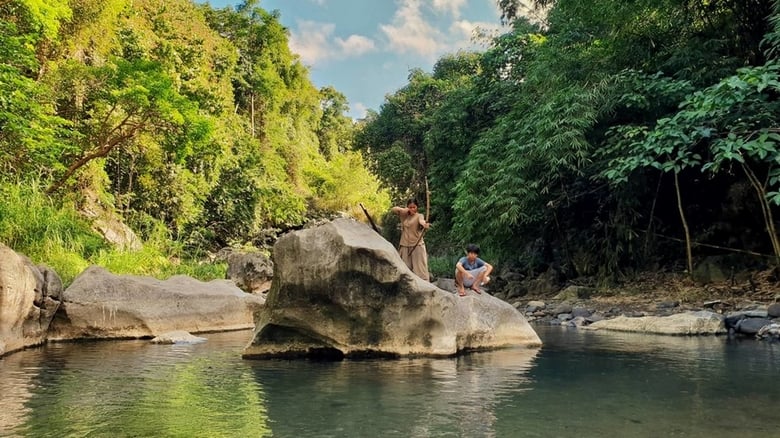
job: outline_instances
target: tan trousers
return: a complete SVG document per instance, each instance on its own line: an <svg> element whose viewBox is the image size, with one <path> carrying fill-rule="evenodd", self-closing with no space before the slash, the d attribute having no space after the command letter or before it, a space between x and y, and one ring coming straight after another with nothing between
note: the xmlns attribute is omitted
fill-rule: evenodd
<svg viewBox="0 0 780 438"><path fill-rule="evenodd" d="M427 251L423 242L423 244L418 245L414 251L411 250L416 247L400 246L399 253L405 264L417 275L424 280L430 281L430 277L428 269L428 264Z"/></svg>

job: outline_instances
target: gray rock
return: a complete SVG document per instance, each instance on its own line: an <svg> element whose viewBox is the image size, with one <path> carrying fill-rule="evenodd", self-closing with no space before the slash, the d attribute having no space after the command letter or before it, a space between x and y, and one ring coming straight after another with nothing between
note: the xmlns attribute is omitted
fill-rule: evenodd
<svg viewBox="0 0 780 438"><path fill-rule="evenodd" d="M597 291L593 288L582 286L570 285L558 293L553 299L560 300L569 300L586 299L590 297Z"/></svg>
<svg viewBox="0 0 780 438"><path fill-rule="evenodd" d="M532 306L537 308L538 309L545 309L546 307L546 303L542 301L536 300L532 300L527 303L527 306L531 307Z"/></svg>
<svg viewBox="0 0 780 438"><path fill-rule="evenodd" d="M709 257L705 259L694 268L693 275L694 280L700 283L705 284L725 281L727 278L718 264L719 259L714 257Z"/></svg>
<svg viewBox="0 0 780 438"><path fill-rule="evenodd" d="M179 330L165 333L154 338L149 342L156 344L192 344L205 342L208 339L195 336L186 331Z"/></svg>
<svg viewBox="0 0 780 438"><path fill-rule="evenodd" d="M602 315L598 313L595 313L585 318L587 319L586 320L589 324L600 321L605 319L606 318Z"/></svg>
<svg viewBox="0 0 780 438"><path fill-rule="evenodd" d="M536 278L531 280L526 280L524 283L527 288L527 293L529 293L533 296L542 296L554 293L560 290L559 273L553 269L550 269Z"/></svg>
<svg viewBox="0 0 780 438"><path fill-rule="evenodd" d="M751 302L742 302L737 305L737 309L741 311L746 311L759 310L763 309L763 305L759 303Z"/></svg>
<svg viewBox="0 0 780 438"><path fill-rule="evenodd" d="M519 282L523 280L524 276L522 274L515 272L513 272L509 271L511 272L501 273L500 278L507 282Z"/></svg>
<svg viewBox="0 0 780 438"><path fill-rule="evenodd" d="M720 300L710 300L712 301L707 301L703 302L703 307L706 308L711 308L716 306L717 305L725 304Z"/></svg>
<svg viewBox="0 0 780 438"><path fill-rule="evenodd" d="M577 316L570 321L569 322L570 325L574 327L581 327L590 324L586 317L581 316Z"/></svg>
<svg viewBox="0 0 780 438"><path fill-rule="evenodd" d="M435 282L436 286L441 289L447 291L451 293L457 293L457 289L456 284L454 279L446 278L438 278Z"/></svg>
<svg viewBox="0 0 780 438"><path fill-rule="evenodd" d="M769 317L768 312L769 311L761 309L757 309L755 310L751 310L740 312L744 315L749 318L767 318Z"/></svg>
<svg viewBox="0 0 780 438"><path fill-rule="evenodd" d="M528 287L524 283L517 281L510 281L503 287L503 291L507 300L518 298L525 296L528 292Z"/></svg>
<svg viewBox="0 0 780 438"><path fill-rule="evenodd" d="M725 317L726 328L733 329L737 332L740 332L739 327L743 320L752 319L768 320L768 312L764 310L750 310L746 311L730 312ZM750 322L747 327L754 328L753 326L757 322ZM759 328L755 328L756 331L747 334L755 334Z"/></svg>
<svg viewBox="0 0 780 438"><path fill-rule="evenodd" d="M770 320L765 318L753 318L749 317L741 320L737 323L735 328L738 333L749 335L756 335L764 327L773 323Z"/></svg>
<svg viewBox="0 0 780 438"><path fill-rule="evenodd" d="M41 284L43 295L51 298L57 300L61 299L61 294L63 290L63 284L61 279L55 271L46 265L40 264L36 266L43 278L43 283Z"/></svg>
<svg viewBox="0 0 780 438"><path fill-rule="evenodd" d="M394 246L364 224L348 219L338 219L317 227L296 231L282 236L276 243L273 250L275 277L264 308L256 314L257 324L253 340L244 351L245 358L317 356L340 357L425 355L430 356L446 356L469 350L515 346L540 346L541 341L524 317L511 305L487 294L471 294L461 297L442 290L414 275L401 260Z"/></svg>
<svg viewBox="0 0 780 438"><path fill-rule="evenodd" d="M249 293L266 293L270 288L274 270L272 261L262 253L256 252L247 253L234 251L228 254L226 258L228 263L227 278L232 280L241 289Z"/></svg>
<svg viewBox="0 0 780 438"><path fill-rule="evenodd" d="M50 327L49 340L130 338L153 337L159 334L176 330L184 330L192 332L220 331L253 328L253 312L264 303L263 297L245 293L228 280L217 280L206 283L184 276L176 276L164 281L148 277L112 274L102 268L94 266L84 270L63 293L63 302Z"/></svg>
<svg viewBox="0 0 780 438"><path fill-rule="evenodd" d="M27 258L0 244L0 344L0 355L42 343L46 340L46 332L60 303L58 298L61 281L54 271L46 268L42 271Z"/></svg>
<svg viewBox="0 0 780 438"><path fill-rule="evenodd" d="M724 322L727 329L735 329L737 325L741 320L746 318L744 313L737 312L735 313L730 313L725 316Z"/></svg>
<svg viewBox="0 0 780 438"><path fill-rule="evenodd" d="M657 303L656 308L660 310L666 310L675 308L679 306L679 302L677 301L665 301L663 302Z"/></svg>
<svg viewBox="0 0 780 438"><path fill-rule="evenodd" d="M557 315L557 319L561 320L562 321L568 321L572 319L573 317L571 313L562 313Z"/></svg>
<svg viewBox="0 0 780 438"><path fill-rule="evenodd" d="M567 303L561 303L555 307L550 313L553 316L565 313L570 313L573 311L573 307L571 304Z"/></svg>
<svg viewBox="0 0 780 438"><path fill-rule="evenodd" d="M767 339L780 340L780 324L776 323L772 323L761 328L757 334L757 338L762 339Z"/></svg>
<svg viewBox="0 0 780 438"><path fill-rule="evenodd" d="M573 309L571 313L574 318L581 317L587 317L591 315L592 313L589 309L581 307L577 307Z"/></svg>
<svg viewBox="0 0 780 438"><path fill-rule="evenodd" d="M586 328L596 330L601 329L619 331L674 335L723 334L727 332L722 315L706 311L682 313L664 317L648 316L631 318L623 316L608 320L604 320L593 323Z"/></svg>
<svg viewBox="0 0 780 438"><path fill-rule="evenodd" d="M776 318L780 317L780 303L775 303L768 306L767 311L768 316L772 318Z"/></svg>

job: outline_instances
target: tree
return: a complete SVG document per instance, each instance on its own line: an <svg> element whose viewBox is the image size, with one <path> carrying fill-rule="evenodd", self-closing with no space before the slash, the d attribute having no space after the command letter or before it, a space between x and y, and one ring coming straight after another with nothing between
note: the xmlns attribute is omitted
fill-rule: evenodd
<svg viewBox="0 0 780 438"><path fill-rule="evenodd" d="M115 65L97 68L86 68L76 65L71 66L78 71L72 77L81 81L87 76L91 82L97 95L91 96L90 102L91 108L85 119L79 121L76 127L80 132L80 150L70 159L66 169L48 188L46 192L51 193L61 188L73 174L92 160L105 157L115 148L127 145L140 134L153 128L167 129L190 122L197 118L195 108L190 104L176 91L173 81L162 69L159 63L141 60L132 62L117 60Z"/></svg>

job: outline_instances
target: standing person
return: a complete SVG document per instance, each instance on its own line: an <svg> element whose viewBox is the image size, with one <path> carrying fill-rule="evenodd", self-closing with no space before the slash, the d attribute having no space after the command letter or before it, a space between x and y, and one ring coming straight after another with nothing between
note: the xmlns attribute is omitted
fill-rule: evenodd
<svg viewBox="0 0 780 438"><path fill-rule="evenodd" d="M479 246L475 244L470 244L465 247L467 255L459 259L456 265L455 280L459 296L465 296L466 294L464 287L467 287L480 295L482 292L481 286L486 285L490 280L489 274L494 270L492 265L479 258L480 250Z"/></svg>
<svg viewBox="0 0 780 438"><path fill-rule="evenodd" d="M417 275L426 281L430 281L430 277L428 269L427 251L422 237L424 232L431 226L425 219L423 215L418 212L418 203L416 199L410 199L407 203L407 207L393 207L392 212L399 215L401 224L401 235L399 249L399 253L402 259L409 268Z"/></svg>

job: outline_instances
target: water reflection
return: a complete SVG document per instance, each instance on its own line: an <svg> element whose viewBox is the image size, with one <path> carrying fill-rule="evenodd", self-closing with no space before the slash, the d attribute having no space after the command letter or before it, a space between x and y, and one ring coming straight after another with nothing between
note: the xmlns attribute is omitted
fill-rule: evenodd
<svg viewBox="0 0 780 438"><path fill-rule="evenodd" d="M144 341L56 344L0 358L0 436L82 436L109 437L163 436L342 437L387 436L434 437L443 436L493 437L604 436L617 434L623 437L695 436L719 437L776 435L780 422L772 409L780 400L780 344L712 338L671 337L539 328L545 346L539 350L516 349L474 354L450 359L418 359L327 362L297 361L247 361L240 358L241 350L251 337L251 332L211 334L207 343L183 346L152 345Z"/></svg>
<svg viewBox="0 0 780 438"><path fill-rule="evenodd" d="M263 404L264 391L253 379L246 368L236 370L232 365L241 364L233 352L226 355L213 350L219 345L219 338L208 350L217 353L211 357L202 357L197 345L175 346L153 345L143 341L55 344L36 350L12 355L0 362L0 380L3 384L2 410L12 412L3 418L0 435L55 436L218 436L228 430L243 436L265 436L270 434ZM16 356L37 363L35 367L15 363ZM23 396L6 397L6 388L17 393L28 387ZM242 409L223 409L238 406Z"/></svg>
<svg viewBox="0 0 780 438"><path fill-rule="evenodd" d="M426 436L452 433L462 436L494 436L495 406L504 398L528 387L528 373L539 350L513 349L446 359L419 358L389 361L377 360L330 362L288 361L252 361L256 381L267 389L269 416L274 420L273 431L281 436L300 434L306 436L361 436L380 429L387 436Z"/></svg>

